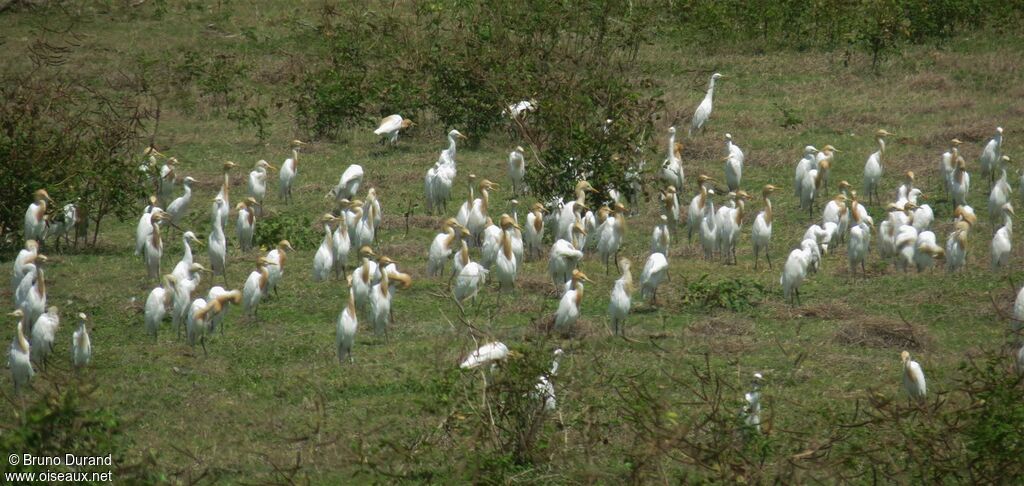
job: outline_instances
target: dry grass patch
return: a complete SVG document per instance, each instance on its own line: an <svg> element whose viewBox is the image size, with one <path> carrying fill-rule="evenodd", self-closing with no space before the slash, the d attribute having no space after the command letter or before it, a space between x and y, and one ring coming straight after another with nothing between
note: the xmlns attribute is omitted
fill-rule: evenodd
<svg viewBox="0 0 1024 486"><path fill-rule="evenodd" d="M924 326L912 324L904 320L880 316L867 316L853 319L842 322L834 336L833 341L840 345L869 347L887 349L905 349L918 351L930 348L934 341Z"/></svg>

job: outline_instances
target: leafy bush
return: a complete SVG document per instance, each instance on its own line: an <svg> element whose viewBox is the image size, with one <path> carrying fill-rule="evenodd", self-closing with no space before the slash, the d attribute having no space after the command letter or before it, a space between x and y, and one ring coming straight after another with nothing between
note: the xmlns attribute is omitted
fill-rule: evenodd
<svg viewBox="0 0 1024 486"><path fill-rule="evenodd" d="M256 246L271 249L275 248L281 240L288 240L296 250L316 249L321 241L323 233L314 231L312 222L309 216L293 217L282 215L277 216L257 221L253 242Z"/></svg>
<svg viewBox="0 0 1024 486"><path fill-rule="evenodd" d="M695 281L689 283L683 297L684 305L696 306L708 309L721 308L736 312L749 310L763 299L765 290L762 284L750 280L734 278L713 282L708 281L708 274L704 274Z"/></svg>

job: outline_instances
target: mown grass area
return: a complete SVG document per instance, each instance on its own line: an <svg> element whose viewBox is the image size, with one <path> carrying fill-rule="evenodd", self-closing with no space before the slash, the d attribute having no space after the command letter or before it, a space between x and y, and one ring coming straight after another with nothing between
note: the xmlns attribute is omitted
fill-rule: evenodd
<svg viewBox="0 0 1024 486"><path fill-rule="evenodd" d="M931 392L941 395L967 356L1010 343L1007 324L988 303L990 294L1005 309L1013 299L1012 282L1024 282L1021 250L1015 249L1009 271L992 273L988 261L987 183L978 174L977 155L998 124L1006 128L1004 152L1016 158L1024 109L1021 39L980 34L961 37L939 47L912 46L886 63L880 75L870 73L870 61L857 57L846 67L840 54L788 51L760 54L734 49L710 53L661 38L640 55L644 71L662 83L667 104L647 163L652 167L664 159L664 132L673 122L683 129L712 71L723 72L707 134L683 142L687 184L681 204L688 204L699 172L722 178L723 137L728 131L747 153L743 184L752 195L768 182L778 186L772 252L774 269L753 269L748 225L762 205L753 200L735 266L703 261L697 243L687 245L684 229L676 235L670 257L670 279L659 291L657 308L635 299L626 340L611 337L605 316L615 269L608 273L593 255L581 267L596 282L586 286L579 332L570 338L542 334L537 324L558 306L543 261L529 261L520 270L515 295L498 301L493 284L465 317L480 333L522 350L566 350L557 380L559 416L547 417L539 447L544 458L500 481L615 482L627 479L637 454L626 416L632 405L620 395L634 382L657 388L681 417L699 412L687 387L700 385L704 363L721 378L726 403L737 410L752 372L765 374L767 474L789 471L793 480L821 479L816 474L790 471L785 459L821 441L831 417L854 410L854 403L876 393L901 399L899 351L909 349L925 370ZM224 332L208 340L208 356L178 340L168 326L154 343L142 326L141 304L155 282L146 280L144 264L132 255L135 220L105 224L97 246L53 255L46 271L50 303L60 307L63 319L53 369L35 377L36 390L46 389L50 375L66 372L73 314L86 311L93 320L94 363L80 379L98 384L95 403L126 418L132 460L151 454L169 480L285 480L391 482L394 475L418 481L476 478L499 461L485 438L473 435L466 408L479 395L480 375L457 373L457 363L477 345L440 279L425 275L426 250L442 219L418 209L406 220L402 213L422 200L423 173L436 161L446 129L427 116L392 149L382 149L366 126L313 142L302 151L294 203L285 206L277 196L275 177L268 188L267 218L315 218L330 208L323 197L349 164L358 163L367 171L363 187L376 187L385 212L376 252L394 258L414 279L413 287L396 295L389 343L363 325L357 337L354 364L339 367L334 350L335 321L348 296L345 281L311 282L311 262L322 235L318 227L289 259L278 295L261 305L259 322L244 322L240 309L230 309ZM245 52L252 61L245 76L273 108L265 144L209 106L166 100L155 143L181 161L180 173L201 180L185 227L205 237L222 161L234 160L246 169L233 174L232 202L245 193L245 175L259 158L278 164L289 156L287 141L306 136L294 127L285 83L274 83L294 67L288 53L299 49L319 2L171 3L166 14L158 1L133 8L90 3L64 70L70 76L112 76L141 56L161 63L161 54L189 49L205 54ZM898 135L889 139L881 194L891 199L904 171L913 170L936 212L935 232L943 243L951 228L951 207L938 185L937 164L950 139L959 138L973 178L969 203L979 211L980 227L971 233L968 270L961 274L899 272L872 249L866 278L849 275L844 248L826 257L822 270L801 287L802 306L784 304L778 283L781 266L809 223L792 194L793 168L805 145L840 147L831 181L848 180L859 190L864 160L877 148L871 134L880 127ZM472 149L460 147L452 213L465 195L467 173L506 184L506 155L519 142L497 132ZM766 296L750 310L709 309L685 303L685 288L706 273L709 285L735 278L763 285ZM14 69L26 67L24 54L40 26L54 22L47 11L0 14L4 63ZM644 201L627 224L625 255L639 277L659 211L656 201ZM228 225L230 287L241 287L256 255L238 251L232 223ZM716 477L716 473L662 459L661 467L680 478ZM177 232L165 239L164 271L169 271L182 253ZM796 128L781 128L781 105L803 120ZM507 211L507 190L492 195L492 213ZM870 444L873 437L855 434L843 447ZM3 423L18 423L16 406L0 412ZM869 207L877 223L883 219L883 207ZM205 278L199 292L223 281ZM206 263L205 249L196 249L198 261ZM520 209L534 200L522 195Z"/></svg>

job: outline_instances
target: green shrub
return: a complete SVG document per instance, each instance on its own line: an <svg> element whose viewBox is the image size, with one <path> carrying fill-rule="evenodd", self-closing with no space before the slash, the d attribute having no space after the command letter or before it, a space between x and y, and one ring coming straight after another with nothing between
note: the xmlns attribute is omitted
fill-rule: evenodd
<svg viewBox="0 0 1024 486"><path fill-rule="evenodd" d="M323 236L322 232L315 231L311 220L309 216L294 217L282 215L278 215L267 219L261 219L257 221L254 237L254 245L268 249L274 249L281 240L288 240L296 250L309 250L317 248Z"/></svg>
<svg viewBox="0 0 1024 486"><path fill-rule="evenodd" d="M713 282L708 281L708 274L704 274L695 281L689 283L683 297L684 305L701 307L707 309L721 308L736 312L749 310L763 300L765 291L764 286L760 283L745 279L731 278Z"/></svg>

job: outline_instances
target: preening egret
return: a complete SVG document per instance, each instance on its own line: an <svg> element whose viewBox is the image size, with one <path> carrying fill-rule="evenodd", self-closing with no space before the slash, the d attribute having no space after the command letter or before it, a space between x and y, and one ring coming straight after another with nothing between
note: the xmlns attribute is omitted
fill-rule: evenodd
<svg viewBox="0 0 1024 486"><path fill-rule="evenodd" d="M24 222L24 240L31 240L42 241L46 234L47 218L47 202L54 203L45 189L38 189L33 194L33 203L31 203L25 213Z"/></svg>
<svg viewBox="0 0 1024 486"><path fill-rule="evenodd" d="M18 318L17 331L9 350L8 366L11 372L15 395L19 394L22 387L28 384L35 372L32 365L30 356L31 350L29 342L26 338L24 332L24 316L23 311L19 309L8 315Z"/></svg>
<svg viewBox="0 0 1024 486"><path fill-rule="evenodd" d="M692 198L687 215L688 221L688 242L691 242L693 233L699 228L707 198L713 191L706 184L710 182L715 182L715 180L701 173L698 177L698 193ZM669 220L670 228L675 227L673 222Z"/></svg>
<svg viewBox="0 0 1024 486"><path fill-rule="evenodd" d="M878 186L883 173L883 155L886 147L884 138L888 136L894 136L882 128L875 132L875 137L879 147L878 151L871 154L866 161L864 170L863 191L869 198L870 204L873 197L875 202L879 202L881 199L878 193Z"/></svg>
<svg viewBox="0 0 1024 486"><path fill-rule="evenodd" d="M752 228L751 237L755 260L755 270L757 269L758 261L761 250L763 249L770 268L772 268L772 264L770 258L770 242L772 234L773 211L770 196L778 189L769 183L762 188L762 196L765 208L756 215Z"/></svg>
<svg viewBox="0 0 1024 486"><path fill-rule="evenodd" d="M716 79L717 80L726 76L719 73L715 73L711 76L705 96L697 108L693 116L689 132L689 136L693 137L693 132L700 130L703 132L706 131L706 124L711 114L713 106L713 97Z"/></svg>
<svg viewBox="0 0 1024 486"><path fill-rule="evenodd" d="M537 108L537 101L532 98L528 100L522 100L518 102L510 104L503 111L503 115L507 115L514 119L523 119L527 113L534 112Z"/></svg>
<svg viewBox="0 0 1024 486"><path fill-rule="evenodd" d="M489 191L498 189L498 185L486 179L482 179L478 185L478 189L480 196L473 201L465 226L469 229L476 242L479 243L488 218L489 196Z"/></svg>
<svg viewBox="0 0 1024 486"><path fill-rule="evenodd" d="M647 259L644 266L640 277L641 297L648 300L652 305L656 305L656 292L661 283L668 279L668 262L666 256L660 253L651 253Z"/></svg>
<svg viewBox="0 0 1024 486"><path fill-rule="evenodd" d="M269 261L263 257L258 257L255 270L250 273L243 287L243 298L242 302L244 311L247 317L255 319L257 315L257 308L267 290L269 278L269 272L267 268Z"/></svg>
<svg viewBox="0 0 1024 486"><path fill-rule="evenodd" d="M699 225L699 236L704 252L704 260L712 260L714 250L718 248L718 225L713 201L707 197L707 191L702 187L702 194L706 197L703 206L703 210Z"/></svg>
<svg viewBox="0 0 1024 486"><path fill-rule="evenodd" d="M540 376L535 387L538 396L543 402L543 411L548 412L556 410L557 406L556 394L552 380L557 374L559 366L559 360L563 354L563 349L556 349L553 354L552 364L549 372L545 375Z"/></svg>
<svg viewBox="0 0 1024 486"><path fill-rule="evenodd" d="M237 216L236 227L236 234L241 251L246 252L253 250L253 240L255 229L255 211L249 204L256 205L256 200L250 197L236 205Z"/></svg>
<svg viewBox="0 0 1024 486"><path fill-rule="evenodd" d="M625 335L625 323L631 307L631 297L633 290L633 280L631 270L631 261L625 257L618 260L618 266L621 272L621 277L614 282L609 302L608 311L612 329L614 335Z"/></svg>
<svg viewBox="0 0 1024 486"><path fill-rule="evenodd" d="M455 244L457 237L456 229L461 228L461 225L453 218L448 218L442 224L440 233L435 236L428 250L427 275L432 276L443 275L445 265L454 251Z"/></svg>
<svg viewBox="0 0 1024 486"><path fill-rule="evenodd" d="M46 237L53 237L58 248L62 238L70 242L69 234L82 220L79 216L77 205L69 203L64 205L60 212L54 217L49 220L46 231Z"/></svg>
<svg viewBox="0 0 1024 486"><path fill-rule="evenodd" d="M171 202L167 207L166 211L170 216L170 222L175 225L179 224L183 217L187 216L192 196L192 184L197 180L187 175L183 181L184 194Z"/></svg>
<svg viewBox="0 0 1024 486"><path fill-rule="evenodd" d="M16 257L13 265L11 283L11 288L16 289L29 269L26 265L33 262L38 254L39 244L34 240L30 240L25 241L24 249L21 250Z"/></svg>
<svg viewBox="0 0 1024 486"><path fill-rule="evenodd" d="M159 227L161 222L171 219L167 214L161 211L154 211L152 216L153 222L151 231L144 243L144 256L147 269L148 277L154 280L158 279L160 274L160 266L163 250L163 246Z"/></svg>
<svg viewBox="0 0 1024 486"><path fill-rule="evenodd" d="M525 261L523 231L521 226L520 226L518 210L519 200L513 199L508 202L511 209L511 215L515 225L509 233L511 247L513 252L516 257L517 263L521 266Z"/></svg>
<svg viewBox="0 0 1024 486"><path fill-rule="evenodd" d="M531 209L526 218L525 237L526 255L532 258L539 257L542 253L542 240L544 233L544 214L548 212L540 202L532 204Z"/></svg>
<svg viewBox="0 0 1024 486"><path fill-rule="evenodd" d="M336 201L355 199L363 179L364 171L360 165L352 164L345 169L340 177L338 184L328 193L328 198L333 196Z"/></svg>
<svg viewBox="0 0 1024 486"><path fill-rule="evenodd" d="M264 160L259 160L256 164L253 170L249 173L248 186L249 196L253 197L257 202L256 210L260 214L266 194L266 186L268 174L268 170L276 171L278 169Z"/></svg>
<svg viewBox="0 0 1024 486"><path fill-rule="evenodd" d="M904 175L904 181L897 189L897 205L902 207L902 203L910 200L910 193L914 188L915 175L913 171L906 171Z"/></svg>
<svg viewBox="0 0 1024 486"><path fill-rule="evenodd" d="M1003 220L1003 225L996 231L991 243L991 266L993 271L996 271L1007 266L1012 248L1012 220L1015 213L1011 203L1005 203L1001 209Z"/></svg>
<svg viewBox="0 0 1024 486"><path fill-rule="evenodd" d="M581 281L592 282L584 273L578 270L573 270L572 275L570 288L563 293L555 315L554 330L562 333L566 333L570 332L577 322L580 315L580 306L583 298L584 290L580 283Z"/></svg>
<svg viewBox="0 0 1024 486"><path fill-rule="evenodd" d="M144 307L144 315L145 327L148 333L156 339L161 323L166 316L174 295L177 278L174 274L169 274L163 276L163 284L151 290L146 300Z"/></svg>
<svg viewBox="0 0 1024 486"><path fill-rule="evenodd" d="M197 288L200 281L200 273L209 271L199 263L193 263L190 269L188 277L183 279L176 279L174 287L174 293L172 297L172 321L178 333L179 339L181 328L185 323L192 300L192 294Z"/></svg>
<svg viewBox="0 0 1024 486"><path fill-rule="evenodd" d="M378 128L373 131L375 135L381 136L380 144L385 144L396 145L398 140L400 130L408 128L416 124L412 120L405 118L398 114L393 114L381 119Z"/></svg>
<svg viewBox="0 0 1024 486"><path fill-rule="evenodd" d="M39 316L31 328L31 341L30 346L32 350L31 357L32 362L44 369L46 368L46 362L48 357L52 351L56 333L60 323L60 319L57 306L50 306L47 311Z"/></svg>
<svg viewBox="0 0 1024 486"><path fill-rule="evenodd" d="M829 165L821 169L823 171L822 175L823 181L821 190L824 195L828 193L829 174L830 176L831 167L834 163L834 158L836 153L840 152L840 150L831 145L826 144L823 149L816 154L815 161L820 165L821 160L829 160Z"/></svg>
<svg viewBox="0 0 1024 486"><path fill-rule="evenodd" d="M292 187L297 173L299 157L299 148L306 143L299 140L292 140L290 145L292 149L292 157L285 160L282 164L279 173L279 193L282 200L287 203L291 201L292 197Z"/></svg>
<svg viewBox="0 0 1024 486"><path fill-rule="evenodd" d="M578 241L577 236L585 233L583 226L577 223L572 226L570 240L563 239L559 239L551 246L548 266L549 274L557 291L563 287L564 283L570 280L573 271L578 263L583 257L583 252L579 250L577 245Z"/></svg>
<svg viewBox="0 0 1024 486"><path fill-rule="evenodd" d="M508 156L508 175L512 189L513 195L519 195L521 190L525 192L525 176L526 170L525 165L524 150L521 146L517 146Z"/></svg>
<svg viewBox="0 0 1024 486"><path fill-rule="evenodd" d="M268 274L269 278L267 287L264 291L265 296L272 289L277 296L277 286L284 274L287 251L294 251L294 249L288 240L281 240L275 249L268 252L266 257Z"/></svg>
<svg viewBox="0 0 1024 486"><path fill-rule="evenodd" d="M222 183L217 195L224 200L224 204L219 210L215 200L212 205L211 210L211 215L219 211L222 225L228 221L230 208L230 171L233 169L238 167L238 165L231 161L227 161L222 165L223 179Z"/></svg>
<svg viewBox="0 0 1024 486"><path fill-rule="evenodd" d="M338 219L329 213L322 216L321 221L324 231L324 237L314 257L313 264L313 281L318 282L328 280L334 267L334 236L330 224Z"/></svg>
<svg viewBox="0 0 1024 486"><path fill-rule="evenodd" d="M1001 150L1003 131L1003 127L997 127L995 135L986 144L980 156L979 161L983 176L988 175L990 178L990 184L994 182L995 173L1000 169L1002 152Z"/></svg>
<svg viewBox="0 0 1024 486"><path fill-rule="evenodd" d="M45 255L39 254L28 258L24 264L24 273L18 285L14 291L14 300L16 308L24 308L27 310L30 303L30 294L38 292L40 283L38 281L42 274L41 264L48 260ZM28 327L34 321L28 320L25 327ZM45 279L42 288L45 292ZM42 307L38 307L39 312L42 313ZM37 313L35 316L30 315L30 317L37 317Z"/></svg>
<svg viewBox="0 0 1024 486"><path fill-rule="evenodd" d="M92 347L90 338L87 327L88 316L84 313L78 313L78 326L72 337L72 363L77 368L81 368L86 366L91 362L92 354Z"/></svg>
<svg viewBox="0 0 1024 486"><path fill-rule="evenodd" d="M933 267L935 259L942 259L945 255L944 248L936 244L936 237L934 233L926 230L919 233L915 244L913 260L918 272L928 270Z"/></svg>
<svg viewBox="0 0 1024 486"><path fill-rule="evenodd" d="M733 143L732 135L728 133L725 135L727 154L724 159L725 165L725 176L728 187L730 191L738 191L740 187L742 178L742 173L745 156L741 148Z"/></svg>
<svg viewBox="0 0 1024 486"><path fill-rule="evenodd" d="M662 164L659 175L661 180L667 185L675 186L679 189L684 187L685 176L681 160L681 156L682 144L676 142L676 129L674 126L667 129L669 133L667 155Z"/></svg>
<svg viewBox="0 0 1024 486"><path fill-rule="evenodd" d="M901 358L903 370L903 378L902 378L904 389L909 396L914 400L923 401L926 395L926 383L924 374L920 364L911 359L909 352L903 351L901 354Z"/></svg>
<svg viewBox="0 0 1024 486"><path fill-rule="evenodd" d="M819 151L814 147L809 145L804 147L804 152L802 157L797 164L794 173L794 195L799 198L801 197L801 191L805 173L817 165L817 161L815 156Z"/></svg>
<svg viewBox="0 0 1024 486"><path fill-rule="evenodd" d="M493 364L506 359L510 356L510 352L506 345L500 342L491 342L481 346L468 355L460 364L460 369L474 369L484 365Z"/></svg>
<svg viewBox="0 0 1024 486"><path fill-rule="evenodd" d="M380 281L371 288L369 298L370 312L375 334L384 334L387 338L387 328L391 318L392 294L392 290L389 286L391 280L401 283L401 288L408 288L411 284L411 277L405 274L382 271Z"/></svg>
<svg viewBox="0 0 1024 486"><path fill-rule="evenodd" d="M190 231L186 231L182 236L183 249L183 253L182 257L175 266L171 273L179 278L188 278L189 271L191 266L194 262L194 258L191 246L192 241L193 242L200 245L200 240L196 237L194 233Z"/></svg>
<svg viewBox="0 0 1024 486"><path fill-rule="evenodd" d="M456 216L456 220L460 225L465 226L468 224L469 216L475 200L476 200L474 190L476 186L476 182L477 176L471 172L467 177L468 198L460 206Z"/></svg>
<svg viewBox="0 0 1024 486"><path fill-rule="evenodd" d="M914 262L914 258L918 235L917 230L910 225L903 225L898 228L894 241L894 246L896 250L896 268L905 272Z"/></svg>
<svg viewBox="0 0 1024 486"><path fill-rule="evenodd" d="M807 276L808 270L811 264L812 256L811 250L805 246L800 247L802 248L792 250L789 255L784 265L783 273L780 279L780 284L783 288L784 298L792 304L799 304L800 300L799 295L799 288Z"/></svg>
<svg viewBox="0 0 1024 486"><path fill-rule="evenodd" d="M466 244L466 236L462 240L462 249L459 255L455 256L456 263L453 271L455 282L452 291L457 301L461 304L467 299L471 298L475 300L480 289L484 286L489 271L480 264L469 259L468 247Z"/></svg>
<svg viewBox="0 0 1024 486"><path fill-rule="evenodd" d="M947 238L946 251L946 268L947 272L956 272L962 270L966 262L968 235L972 224L967 221L960 221L955 224L954 229Z"/></svg>
<svg viewBox="0 0 1024 486"><path fill-rule="evenodd" d="M208 326L210 334L214 333L219 327L222 334L223 330L222 322L223 322L230 304L239 305L242 301L243 295L241 290L233 290L229 291L220 286L212 286L209 291L206 298L208 303L218 299L222 300L222 308L218 311L212 312L208 319Z"/></svg>
<svg viewBox="0 0 1024 486"><path fill-rule="evenodd" d="M373 260L376 255L371 247L365 245L359 248L359 255L361 259L361 264L353 270L351 285L354 293L357 306L360 310L365 311L368 304L369 294L373 285L378 282L381 276L379 266L377 262Z"/></svg>
<svg viewBox="0 0 1024 486"><path fill-rule="evenodd" d="M336 219L336 227L332 235L333 265L336 280L347 273L349 255L352 245L347 223L343 216Z"/></svg>
<svg viewBox="0 0 1024 486"><path fill-rule="evenodd" d="M558 211L556 215L557 217L553 239L557 241L558 239L571 240L573 237L572 232L575 224L582 221L581 215L577 214L586 209L586 192L598 193L587 180L577 182L574 192L576 199L565 203ZM576 248L582 249L582 244Z"/></svg>
<svg viewBox="0 0 1024 486"><path fill-rule="evenodd" d="M143 213L140 218L136 228L135 255L142 255L145 249L145 245L147 240L151 234L153 225L153 215L162 211L162 209L156 206L156 196L151 196L149 205Z"/></svg>
<svg viewBox="0 0 1024 486"><path fill-rule="evenodd" d="M382 210L380 202L377 196L377 191L375 187L370 187L367 192L363 206L363 210L373 222L374 232L374 237L373 242L376 242L376 228L380 228L382 223Z"/></svg>
<svg viewBox="0 0 1024 486"><path fill-rule="evenodd" d="M214 219L208 239L208 243L207 248L210 261L210 268L214 276L222 275L227 283L226 265L227 261L227 245L226 236L224 232L224 225L221 219L221 209L227 205L224 200L215 197L214 201L218 209L214 214Z"/></svg>
<svg viewBox="0 0 1024 486"><path fill-rule="evenodd" d="M668 256L671 242L671 236L667 216L662 214L658 223L652 230L650 250L653 253L661 253Z"/></svg>
<svg viewBox="0 0 1024 486"><path fill-rule="evenodd" d="M616 258L625 236L625 216L627 209L620 203L615 203L611 215L607 217L605 222L600 227L597 246L598 254L606 266L606 273L608 272L609 262L614 257Z"/></svg>

